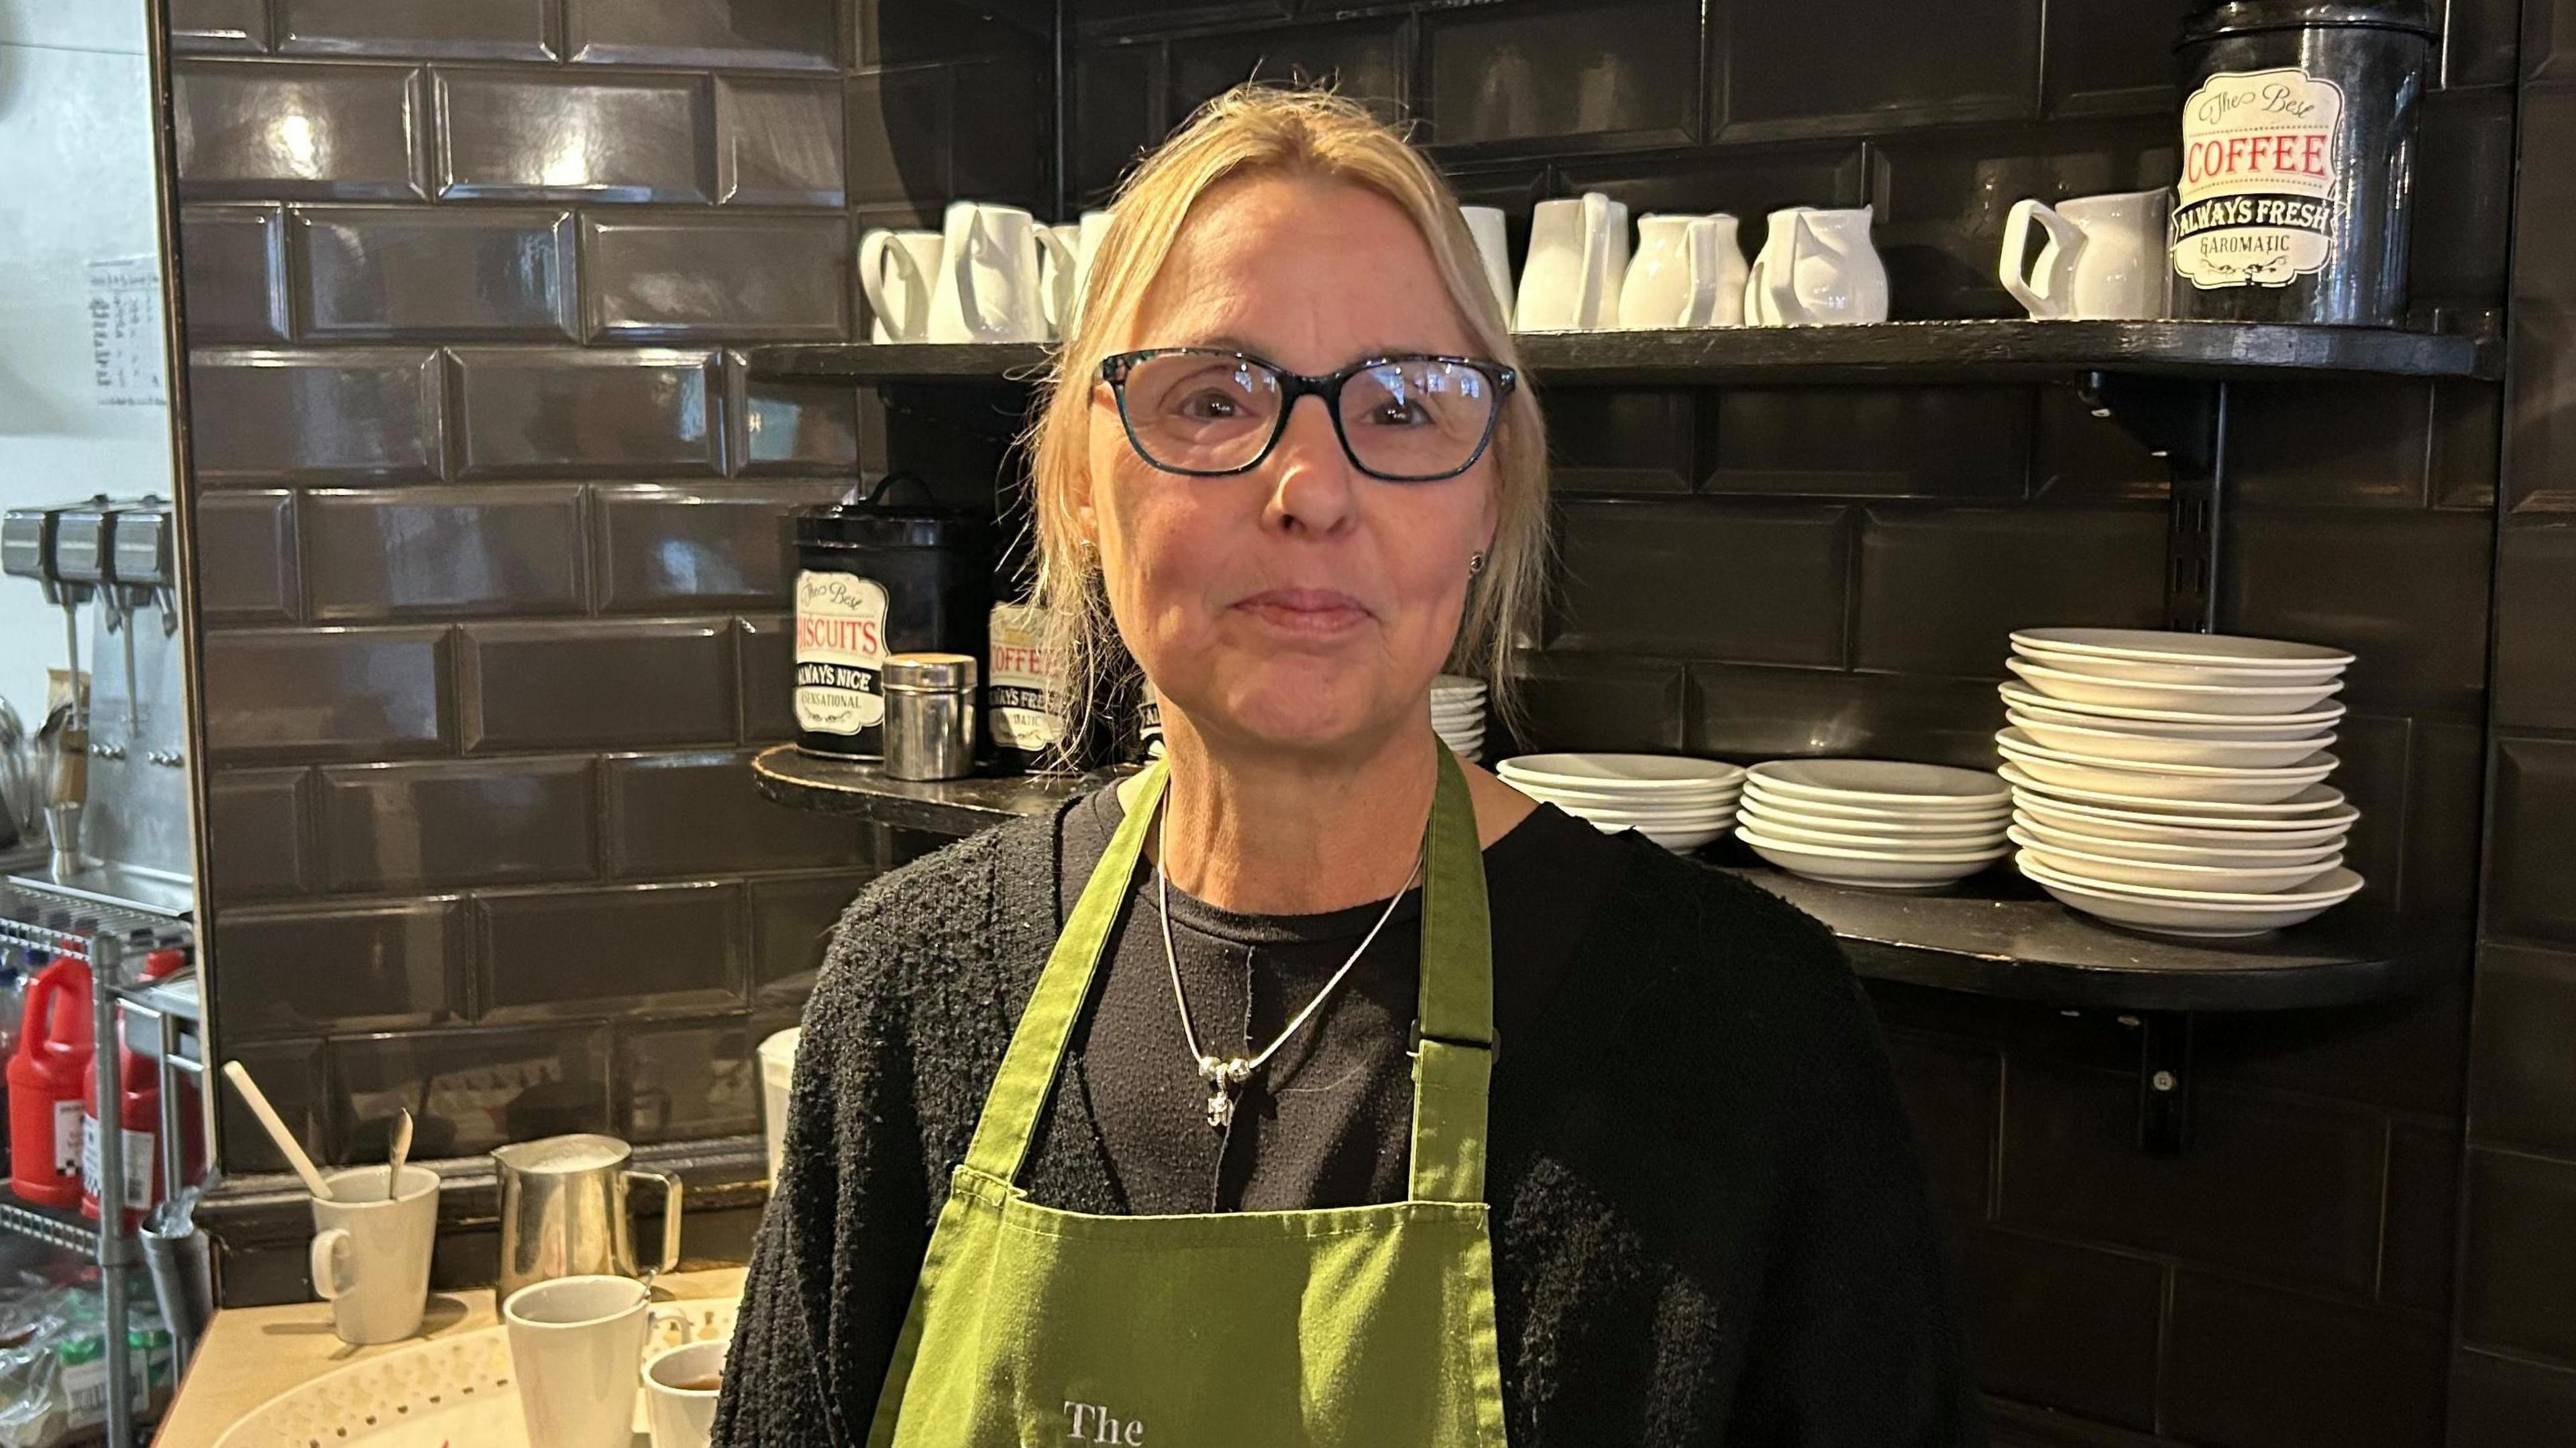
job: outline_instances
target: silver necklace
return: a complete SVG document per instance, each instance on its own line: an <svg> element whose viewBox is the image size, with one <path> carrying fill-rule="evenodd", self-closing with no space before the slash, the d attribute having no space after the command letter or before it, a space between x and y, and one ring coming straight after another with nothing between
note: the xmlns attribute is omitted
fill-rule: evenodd
<svg viewBox="0 0 2576 1448"><path fill-rule="evenodd" d="M1168 800L1157 822L1157 888L1162 941L1184 1037L1199 1074L1208 1084L1207 1118L1212 1129L1229 1130L1234 1113L1236 1092L1295 1035L1339 987L1392 916L1396 907L1421 871L1423 858L1418 852L1411 872L1351 955L1270 1044L1256 1055L1218 1058L1204 1051L1197 1040L1182 984L1172 935L1168 870Z"/></svg>

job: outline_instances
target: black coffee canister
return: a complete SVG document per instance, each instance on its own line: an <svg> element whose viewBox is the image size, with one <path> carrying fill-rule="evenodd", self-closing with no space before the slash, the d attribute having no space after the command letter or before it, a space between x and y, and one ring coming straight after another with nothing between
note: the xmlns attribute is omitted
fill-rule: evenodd
<svg viewBox="0 0 2576 1448"><path fill-rule="evenodd" d="M795 533L797 562L794 697L798 748L805 753L860 759L883 758L883 660L893 653L938 652L984 656L992 563L989 525L982 513L941 505L918 476L895 472L863 496L796 511ZM919 502L897 502L891 495L905 485L922 495Z"/></svg>
<svg viewBox="0 0 2576 1448"><path fill-rule="evenodd" d="M2418 108L2436 30L2431 11L2421 0L2321 3L2310 0L2226 0L2188 18L2179 39L2181 171L2170 241L2176 315L2184 318L2356 325L2394 325L2405 313L2409 202Z"/></svg>

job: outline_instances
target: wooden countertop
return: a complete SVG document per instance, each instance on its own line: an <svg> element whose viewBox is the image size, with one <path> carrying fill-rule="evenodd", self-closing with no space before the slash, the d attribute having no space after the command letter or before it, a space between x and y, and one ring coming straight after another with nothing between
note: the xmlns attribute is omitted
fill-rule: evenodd
<svg viewBox="0 0 2576 1448"><path fill-rule="evenodd" d="M207 1448L233 1423L274 1396L323 1373L372 1357L398 1351L425 1341L491 1327L499 1321L493 1293L489 1289L431 1295L421 1334L404 1342L357 1348L342 1343L331 1333L329 1304L321 1302L219 1311L154 1441L158 1448ZM746 1275L741 1267L664 1275L656 1280L656 1296L683 1299L737 1296Z"/></svg>

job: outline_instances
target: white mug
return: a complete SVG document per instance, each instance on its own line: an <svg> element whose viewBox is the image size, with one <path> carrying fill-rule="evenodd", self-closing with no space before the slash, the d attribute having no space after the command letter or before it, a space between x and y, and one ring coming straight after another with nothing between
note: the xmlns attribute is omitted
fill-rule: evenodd
<svg viewBox="0 0 2576 1448"><path fill-rule="evenodd" d="M1596 191L1579 197L1541 201L1534 210L1528 255L1522 274L1516 309L1517 330L1606 330L1615 324L1619 289L1628 265L1627 208Z"/></svg>
<svg viewBox="0 0 2576 1448"><path fill-rule="evenodd" d="M872 315L872 339L879 343L927 341L929 311L934 281L939 273L944 240L940 232L875 229L863 235L858 255L859 278Z"/></svg>
<svg viewBox="0 0 2576 1448"><path fill-rule="evenodd" d="M1763 250L1751 267L1745 289L1744 319L1750 325L1866 324L1886 321L1889 306L1888 277L1870 239L1871 206L1841 209L1790 207L1771 213Z"/></svg>
<svg viewBox="0 0 2576 1448"><path fill-rule="evenodd" d="M1507 328L1513 315L1514 301L1509 264L1506 216L1500 208L1481 206L1463 206L1459 208L1477 248L1487 279Z"/></svg>
<svg viewBox="0 0 2576 1448"><path fill-rule="evenodd" d="M632 1278L604 1275L553 1278L518 1289L502 1304L502 1311L529 1441L547 1448L630 1448L641 1362L652 1323L650 1288Z"/></svg>
<svg viewBox="0 0 2576 1448"><path fill-rule="evenodd" d="M1045 341L1047 331L1040 255L1056 254L1059 266L1067 263L1062 241L1021 208L961 201L950 204L944 218L942 258L930 308L928 339L937 343Z"/></svg>
<svg viewBox="0 0 2576 1448"><path fill-rule="evenodd" d="M2032 199L2018 201L2007 215L1998 270L1999 281L2033 319L2153 319L2168 316L2171 274L2166 255L2166 237L2173 193L2168 189L2071 198L2051 205ZM2036 220L2049 238L2025 270L2029 231Z"/></svg>
<svg viewBox="0 0 2576 1448"><path fill-rule="evenodd" d="M652 1448L709 1448L719 1389L691 1385L720 1378L729 1341L716 1340L691 1343L663 1350L646 1361L641 1374Z"/></svg>
<svg viewBox="0 0 2576 1448"><path fill-rule="evenodd" d="M1041 304L1048 340L1059 340L1066 335L1076 310L1081 279L1079 222L1044 226L1041 231L1053 238L1056 245L1043 248L1040 258Z"/></svg>
<svg viewBox="0 0 2576 1448"><path fill-rule="evenodd" d="M1747 267L1737 242L1737 220L1729 214L1704 215L1647 215L1638 219L1639 243L1621 288L1618 324L1627 329L1728 326L1741 325Z"/></svg>
<svg viewBox="0 0 2576 1448"><path fill-rule="evenodd" d="M325 1175L334 1199L311 1201L316 1234L311 1243L309 1266L317 1294L332 1303L333 1332L344 1342L357 1346L390 1343L413 1336L419 1329L425 1308L436 1224L440 1177L425 1166L405 1165L397 1193L387 1200L388 1168L380 1166L347 1167Z"/></svg>

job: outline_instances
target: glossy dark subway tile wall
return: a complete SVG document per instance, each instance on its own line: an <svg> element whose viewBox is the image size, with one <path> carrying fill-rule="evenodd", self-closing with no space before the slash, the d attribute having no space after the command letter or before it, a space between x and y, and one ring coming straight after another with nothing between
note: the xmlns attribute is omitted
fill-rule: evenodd
<svg viewBox="0 0 2576 1448"><path fill-rule="evenodd" d="M750 1129L749 1043L789 1020L838 903L912 844L774 810L733 786L749 750L788 731L779 516L863 469L973 457L866 397L750 384L734 348L859 336L849 248L869 225L929 223L954 195L1054 209L1087 206L1194 104L1246 75L1325 77L1415 126L1468 201L1505 207L1519 248L1533 201L1597 188L1640 210L1731 210L1752 250L1774 207L1871 204L1900 317L2012 316L1992 262L2012 202L2162 184L2174 175L2170 38L2190 0L1978 0L1955 6L1726 0L1076 0L1061 139L1045 30L945 0L185 0L172 14L214 748L215 903L226 1036L326 1152L373 1143L392 1104L444 1091L437 1151L577 1125L666 1138ZM2356 649L2340 778L2366 813L2353 852L2375 895L2442 937L2456 968L2422 999L2294 1017L2205 1020L2192 1153L2169 1161L2135 1152L2136 1032L2115 1020L1891 986L1875 992L1960 1265L2002 1441L2228 1448L2531 1443L2576 1436L2576 1356L2554 1286L2576 1260L2575 922L2567 914L2576 683L2566 642L2576 504L2574 188L2526 159L2576 144L2576 23L2562 5L2452 0L2417 164L2416 321L2514 330L2514 382L2239 388L2237 547L2223 626ZM1533 743L1761 756L1858 752L1989 763L2005 630L2024 623L2154 624L2161 610L2164 468L2061 389L1547 390L1565 556L1547 624L1525 651ZM268 998L324 958L365 963L289 1001Z"/></svg>
<svg viewBox="0 0 2576 1448"><path fill-rule="evenodd" d="M770 807L749 788L749 755L787 734L786 511L838 495L885 432L850 392L750 383L735 346L855 336L854 237L869 214L935 215L953 185L1040 203L1052 143L1024 127L1047 112L1045 42L1030 32L970 18L892 21L827 0L363 0L181 0L171 30L211 749L212 917L220 1030L322 1156L382 1149L383 1119L399 1104L420 1116L422 1155L464 1154L544 1130L603 1129L655 1142L755 1129L754 1042L792 1019L841 903L903 848L866 826ZM227 1158L238 1171L279 1166L245 1118L227 1117ZM245 1292L295 1292L292 1274L244 1269Z"/></svg>

